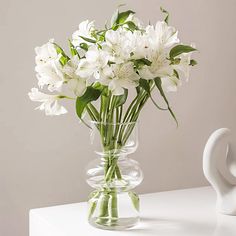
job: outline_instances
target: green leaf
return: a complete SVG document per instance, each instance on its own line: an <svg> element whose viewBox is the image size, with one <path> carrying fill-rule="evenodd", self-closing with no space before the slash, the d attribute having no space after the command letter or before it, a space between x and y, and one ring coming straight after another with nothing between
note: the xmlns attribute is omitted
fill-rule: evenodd
<svg viewBox="0 0 236 236"><path fill-rule="evenodd" d="M113 64L117 64L116 63L112 61L108 61L108 64L109 66Z"/></svg>
<svg viewBox="0 0 236 236"><path fill-rule="evenodd" d="M174 70L174 74L177 79L179 79L179 75L177 71L177 70L174 69L173 72Z"/></svg>
<svg viewBox="0 0 236 236"><path fill-rule="evenodd" d="M109 94L109 90L107 86L103 85L99 82L94 82L92 86L94 88L100 91L102 96L103 96L107 97Z"/></svg>
<svg viewBox="0 0 236 236"><path fill-rule="evenodd" d="M140 87L142 87L148 94L151 100L156 107L161 110L168 110L163 108L162 108L156 103L151 94L150 86L148 81L144 79L140 79L139 82Z"/></svg>
<svg viewBox="0 0 236 236"><path fill-rule="evenodd" d="M60 60L59 60L62 66L66 65L69 60L69 59L63 56L61 56Z"/></svg>
<svg viewBox="0 0 236 236"><path fill-rule="evenodd" d="M71 54L73 56L78 55L79 57L79 55L76 49L72 43L70 39L67 41L69 41L69 45Z"/></svg>
<svg viewBox="0 0 236 236"><path fill-rule="evenodd" d="M130 10L127 11L119 13L116 21L117 24L121 24L125 22L129 16L131 14L135 14L135 12Z"/></svg>
<svg viewBox="0 0 236 236"><path fill-rule="evenodd" d="M117 30L119 27L119 26L123 25L127 25L129 30L134 31L134 30L138 30L138 28L135 23L131 21L127 21L129 16L134 14L136 13L130 10L123 12L119 13L119 12L120 11L116 10L112 17L111 22L111 26L113 30Z"/></svg>
<svg viewBox="0 0 236 236"><path fill-rule="evenodd" d="M88 103L89 103L98 99L101 94L101 91L92 87L93 86L89 86L86 91L81 97L77 97L76 102L76 112L79 118L83 121L82 116L84 110Z"/></svg>
<svg viewBox="0 0 236 236"><path fill-rule="evenodd" d="M80 43L80 48L86 51L88 51L88 44L84 43Z"/></svg>
<svg viewBox="0 0 236 236"><path fill-rule="evenodd" d="M119 27L119 25L114 24L112 28L112 30L116 31Z"/></svg>
<svg viewBox="0 0 236 236"><path fill-rule="evenodd" d="M136 93L139 94L140 92L140 87L138 85L136 88Z"/></svg>
<svg viewBox="0 0 236 236"><path fill-rule="evenodd" d="M58 56L59 54L61 55L60 60L59 60L62 66L64 66L70 59L65 53L63 49L56 43L53 43L56 49Z"/></svg>
<svg viewBox="0 0 236 236"><path fill-rule="evenodd" d="M108 97L109 95L109 91L110 91L107 86L104 86L103 91L102 89L102 94L101 95L105 97Z"/></svg>
<svg viewBox="0 0 236 236"><path fill-rule="evenodd" d="M97 44L98 48L101 49L102 49L102 46L99 44Z"/></svg>
<svg viewBox="0 0 236 236"><path fill-rule="evenodd" d="M193 66L197 65L197 61L192 59L191 58L189 65Z"/></svg>
<svg viewBox="0 0 236 236"><path fill-rule="evenodd" d="M99 82L94 82L92 86L93 88L101 91L104 89L104 85L103 85Z"/></svg>
<svg viewBox="0 0 236 236"><path fill-rule="evenodd" d="M92 30L90 33L91 37L95 39L96 41L98 36L96 30ZM89 39L91 40L90 37Z"/></svg>
<svg viewBox="0 0 236 236"><path fill-rule="evenodd" d="M166 14L166 16L164 20L168 25L169 21L169 12L161 7L160 8L161 12L165 14Z"/></svg>
<svg viewBox="0 0 236 236"><path fill-rule="evenodd" d="M190 46L186 45L178 45L176 46L171 49L169 54L170 58L173 58L183 53L187 53L198 50Z"/></svg>
<svg viewBox="0 0 236 236"><path fill-rule="evenodd" d="M162 82L160 78L158 77L154 79L155 84L164 100L165 101L167 106L170 113L174 119L178 127L178 122L174 113L170 107L169 103L166 96L165 95L165 94L162 87Z"/></svg>
<svg viewBox="0 0 236 236"><path fill-rule="evenodd" d="M139 83L140 87L142 87L150 96L150 88L149 84L147 80L141 78L139 81Z"/></svg>
<svg viewBox="0 0 236 236"><path fill-rule="evenodd" d="M58 55L59 54L63 54L64 52L62 48L56 43L53 43L56 49Z"/></svg>
<svg viewBox="0 0 236 236"><path fill-rule="evenodd" d="M153 63L152 62L145 58L140 58L142 59L137 59L136 62L140 65L145 65L149 66Z"/></svg>
<svg viewBox="0 0 236 236"><path fill-rule="evenodd" d="M117 108L120 106L121 106L126 102L128 95L128 89L124 89L124 93L125 94L114 97L116 98L114 107Z"/></svg>
<svg viewBox="0 0 236 236"><path fill-rule="evenodd" d="M131 31L138 30L139 29L135 24L135 23L131 21L127 21L126 23L125 21L125 25L129 25L128 26Z"/></svg>
<svg viewBox="0 0 236 236"><path fill-rule="evenodd" d="M182 58L170 58L171 62L170 65L178 65L180 63L181 59Z"/></svg>
<svg viewBox="0 0 236 236"><path fill-rule="evenodd" d="M145 58L140 58L142 59L133 60L135 67L138 69L142 68L144 65L150 66L152 63L152 62Z"/></svg>
<svg viewBox="0 0 236 236"><path fill-rule="evenodd" d="M96 43L96 40L92 39L82 36L79 37L86 41L92 43Z"/></svg>
<svg viewBox="0 0 236 236"><path fill-rule="evenodd" d="M149 66L153 63L152 62L145 58L141 58L143 59L138 59L143 63L145 63L143 64Z"/></svg>
<svg viewBox="0 0 236 236"><path fill-rule="evenodd" d="M97 32L98 36L98 40L101 42L105 41L105 35L106 31L104 29L104 31L98 34Z"/></svg>
<svg viewBox="0 0 236 236"><path fill-rule="evenodd" d="M130 191L128 192L129 196L130 197L134 207L138 212L140 207L140 202L139 197L135 192Z"/></svg>

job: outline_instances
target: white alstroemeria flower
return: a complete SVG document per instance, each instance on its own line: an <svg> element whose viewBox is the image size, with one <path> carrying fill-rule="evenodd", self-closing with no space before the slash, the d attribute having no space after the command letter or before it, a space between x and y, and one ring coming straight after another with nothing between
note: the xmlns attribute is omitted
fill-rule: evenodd
<svg viewBox="0 0 236 236"><path fill-rule="evenodd" d="M112 48L112 47L119 46L120 40L120 27L119 29L115 31L113 30L108 30L105 35L107 45Z"/></svg>
<svg viewBox="0 0 236 236"><path fill-rule="evenodd" d="M88 62L86 58L82 58L84 59L81 59L78 65L78 67L75 73L82 78L90 78L93 74L94 72L95 74L96 69L92 63Z"/></svg>
<svg viewBox="0 0 236 236"><path fill-rule="evenodd" d="M62 86L65 80L65 79L64 75L62 71L62 67L59 62L59 61L52 60L43 64L37 65L35 68L36 73L37 71L38 85L41 89L42 88L46 85L49 91L53 92L54 91L61 91Z"/></svg>
<svg viewBox="0 0 236 236"><path fill-rule="evenodd" d="M165 92L176 92L179 85L180 87L181 83L181 80L175 77L176 76L171 76L169 77L162 77L161 79L162 83L162 87Z"/></svg>
<svg viewBox="0 0 236 236"><path fill-rule="evenodd" d="M113 64L112 67L114 75L114 76L110 81L109 86L108 86L114 95L122 95L124 92L124 88L129 89L129 88L133 88L137 86L140 78L138 74L135 72L133 63L131 62L127 62L129 63L121 64Z"/></svg>
<svg viewBox="0 0 236 236"><path fill-rule="evenodd" d="M176 31L174 27L168 26L166 22L162 21L158 21L155 27L151 25L150 25L146 27L146 33L149 39L150 45L154 50L159 51L164 50L171 47L176 44L179 43L178 35L178 31Z"/></svg>
<svg viewBox="0 0 236 236"><path fill-rule="evenodd" d="M107 65L106 66L97 71L94 75L94 76L96 79L97 80L102 84L108 86L111 78L114 77L114 74L111 66Z"/></svg>
<svg viewBox="0 0 236 236"><path fill-rule="evenodd" d="M51 116L55 115L59 115L67 113L67 110L62 106L58 103L58 101L60 98L60 96L58 95L51 95L45 94L41 92L36 88L32 88L31 90L32 91L28 93L29 97L32 101L41 102L43 103L38 107L35 109L44 110L45 110L45 114Z"/></svg>
<svg viewBox="0 0 236 236"><path fill-rule="evenodd" d="M68 84L68 88L73 91L75 95L80 97L81 96L84 94L87 88L87 86L86 79L80 78L77 77L77 78L70 79L67 84Z"/></svg>
<svg viewBox="0 0 236 236"><path fill-rule="evenodd" d="M109 72L108 66L108 62L111 57L108 51L101 49L100 49L95 45L91 45L85 55L85 58L80 60L76 73L80 77L89 79L92 75L93 76L97 79L99 79L103 76L108 76L108 70Z"/></svg>
<svg viewBox="0 0 236 236"><path fill-rule="evenodd" d="M100 49L95 45L93 45L89 47L88 51L87 51L85 56L88 62L93 63L94 63L95 67L102 67L106 66L109 60L110 55L109 55L107 51Z"/></svg>
<svg viewBox="0 0 236 236"><path fill-rule="evenodd" d="M72 34L72 43L75 47L79 47L81 43L85 42L84 41L80 36L88 38L91 38L91 32L94 31L95 27L94 26L94 21L90 22L88 21L90 20L88 20L81 22L79 25L79 29ZM87 42L85 43L89 44L91 43Z"/></svg>
<svg viewBox="0 0 236 236"><path fill-rule="evenodd" d="M91 84L84 78L82 78L76 74L76 71L78 67L79 63L79 59L77 55L74 55L63 68L63 72L67 77L67 82L68 88L72 91L73 91L76 96L82 96L86 90L87 86Z"/></svg>
<svg viewBox="0 0 236 236"><path fill-rule="evenodd" d="M168 58L167 57L166 53L161 53L163 54L157 54L150 59L151 58L149 58L152 63L150 66L144 65L142 68L138 70L139 72L140 77L147 80L153 79L157 77L161 77L171 76L173 73L173 69L170 65L170 61L166 59Z"/></svg>
<svg viewBox="0 0 236 236"><path fill-rule="evenodd" d="M35 49L36 55L35 60L37 65L41 65L48 62L49 61L53 60L57 60L59 57L59 55L58 55L54 45L54 43L53 45L54 39L50 39L48 43L45 44L40 47L36 47Z"/></svg>
<svg viewBox="0 0 236 236"><path fill-rule="evenodd" d="M63 66L62 71L67 77L67 79L68 79L72 78L76 76L75 73L75 72L78 67L79 62L79 58L78 55L74 55L76 56L71 57L71 59Z"/></svg>
<svg viewBox="0 0 236 236"><path fill-rule="evenodd" d="M178 64L173 65L173 68L179 73L180 77L184 77L186 80L187 81L188 81L190 73L190 67L192 67L188 64L190 64L191 56L192 53L184 53L179 56L180 60L180 63Z"/></svg>
<svg viewBox="0 0 236 236"><path fill-rule="evenodd" d="M149 45L149 43L147 35L142 33L141 31L134 31L132 34L131 40L133 49L132 51L132 55L131 57L132 59L136 59L147 58L151 53L150 51L151 49Z"/></svg>
<svg viewBox="0 0 236 236"><path fill-rule="evenodd" d="M106 45L110 48L114 55L115 62L120 64L126 61L130 58L131 54L134 49L134 44L132 32L121 27L116 30L117 31L112 30L108 30L105 35L106 41Z"/></svg>

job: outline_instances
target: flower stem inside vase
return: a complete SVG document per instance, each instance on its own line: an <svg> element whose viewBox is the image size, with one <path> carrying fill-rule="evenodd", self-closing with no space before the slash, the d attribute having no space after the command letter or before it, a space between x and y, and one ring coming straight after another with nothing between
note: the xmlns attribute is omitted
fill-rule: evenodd
<svg viewBox="0 0 236 236"><path fill-rule="evenodd" d="M97 170L101 170L98 175L91 177L88 183L97 189L92 197L89 201L90 208L89 213L89 222L95 226L104 229L122 229L134 226L139 219L138 213L139 207L139 200L137 195L134 192L130 191L142 181L142 173L137 163L126 156L137 149L136 132L132 132L135 126L135 123L119 124L97 124L95 125L98 138L100 141L102 149L99 153L102 157L102 164L99 164L99 168L96 167L88 171L94 174Z"/></svg>

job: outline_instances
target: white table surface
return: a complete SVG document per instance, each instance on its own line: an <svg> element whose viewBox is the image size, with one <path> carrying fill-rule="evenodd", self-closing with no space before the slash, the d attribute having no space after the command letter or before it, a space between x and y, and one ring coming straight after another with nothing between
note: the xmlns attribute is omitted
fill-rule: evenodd
<svg viewBox="0 0 236 236"><path fill-rule="evenodd" d="M56 206L30 210L30 236L122 236L152 236L150 235L164 236L236 236L236 216L229 216L217 214L215 210L215 202L216 198L215 193L211 187L204 187L202 188L196 188L172 191L148 194L141 195L141 222L133 228L125 231L107 231L95 228L89 225L87 221L87 207L86 203L80 203Z"/></svg>

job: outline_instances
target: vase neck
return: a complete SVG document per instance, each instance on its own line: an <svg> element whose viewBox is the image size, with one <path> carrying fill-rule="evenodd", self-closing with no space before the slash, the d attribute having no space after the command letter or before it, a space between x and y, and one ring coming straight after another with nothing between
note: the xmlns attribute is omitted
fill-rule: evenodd
<svg viewBox="0 0 236 236"><path fill-rule="evenodd" d="M105 162L112 159L117 159L117 161L125 160L127 158L127 154L122 154L124 153L120 154L104 154L102 157L102 161L106 161Z"/></svg>

